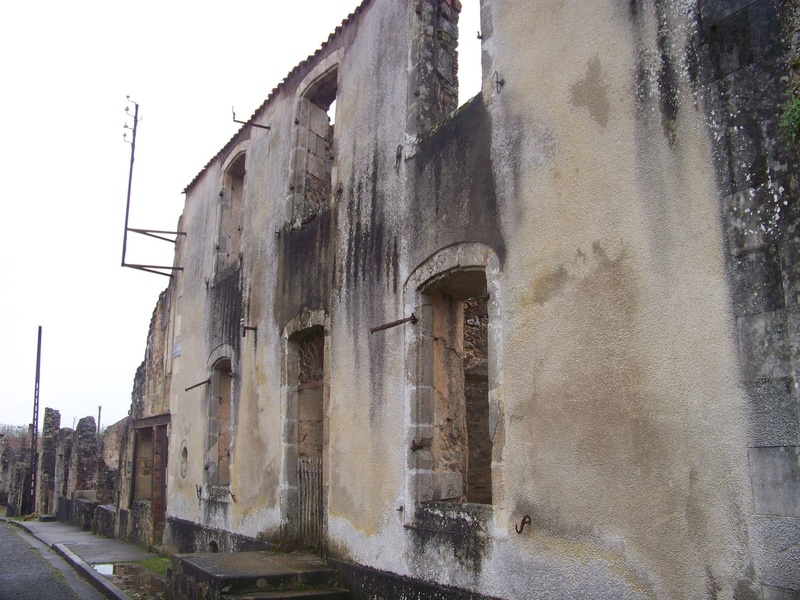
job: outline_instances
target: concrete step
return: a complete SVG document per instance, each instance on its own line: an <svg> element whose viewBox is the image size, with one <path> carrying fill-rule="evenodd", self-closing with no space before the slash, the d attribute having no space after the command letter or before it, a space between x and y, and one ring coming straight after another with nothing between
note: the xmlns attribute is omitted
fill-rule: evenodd
<svg viewBox="0 0 800 600"><path fill-rule="evenodd" d="M292 598L311 600L315 598L331 600L343 600L349 597L348 592L338 587L338 573L317 557L297 554L284 554L265 552L226 553L180 555L173 557L173 590L204 587L225 598L244 600Z"/></svg>
<svg viewBox="0 0 800 600"><path fill-rule="evenodd" d="M349 600L350 595L347 590L340 588L319 588L321 589L286 590L258 593L247 593L231 595L223 595L222 600Z"/></svg>
<svg viewBox="0 0 800 600"><path fill-rule="evenodd" d="M56 515L42 514L40 514L38 518L39 523L40 522L52 522L56 521Z"/></svg>

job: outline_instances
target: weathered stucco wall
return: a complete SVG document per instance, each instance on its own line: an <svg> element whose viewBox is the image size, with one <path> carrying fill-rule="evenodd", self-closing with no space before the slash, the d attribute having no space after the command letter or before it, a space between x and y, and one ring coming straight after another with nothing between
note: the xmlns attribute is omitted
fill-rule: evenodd
<svg viewBox="0 0 800 600"><path fill-rule="evenodd" d="M153 393L146 405L170 412L167 542L180 551L298 545L296 458L308 450L298 434L321 412L322 548L336 560L501 598L765 598L797 588L796 450L797 446L796 335L796 159L775 129L792 3L762 0L746 7L691 1L482 2L483 86L482 94L449 116L457 0L365 1L317 53L287 76L250 120L270 129L244 126L189 185L176 253L177 272L159 309L159 327L151 330L148 370L138 384ZM489 430L464 458L469 417L457 399L464 394L464 331L478 318L488 350L479 386L469 389ZM444 501L466 497L470 461L491 463L491 505ZM305 194L312 163L330 155L330 199ZM305 339L322 333L317 376L301 378ZM749 120L740 116L753 80L774 91ZM465 299L489 295L480 317L462 313ZM768 486L780 488L778 509L759 504ZM323 123L325 105L336 96L334 133ZM372 333L369 329L413 314L418 320ZM238 234L241 238L239 257L224 251Z"/></svg>

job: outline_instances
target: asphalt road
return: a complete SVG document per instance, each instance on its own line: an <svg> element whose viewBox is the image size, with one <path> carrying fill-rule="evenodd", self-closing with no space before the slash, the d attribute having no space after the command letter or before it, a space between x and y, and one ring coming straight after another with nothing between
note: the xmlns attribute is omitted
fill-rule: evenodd
<svg viewBox="0 0 800 600"><path fill-rule="evenodd" d="M44 544L19 528L6 523L0 523L0 600L12 599L21 600L104 600L102 596L88 583L79 577L69 564Z"/></svg>

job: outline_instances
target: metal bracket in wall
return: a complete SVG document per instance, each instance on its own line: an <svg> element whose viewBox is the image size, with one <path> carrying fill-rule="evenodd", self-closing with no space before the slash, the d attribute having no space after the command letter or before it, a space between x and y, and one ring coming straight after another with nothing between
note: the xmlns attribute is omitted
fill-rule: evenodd
<svg viewBox="0 0 800 600"><path fill-rule="evenodd" d="M500 93L501 89L505 84L505 80L499 76L499 74L496 70L493 75L494 83L495 83L496 93Z"/></svg>
<svg viewBox="0 0 800 600"><path fill-rule="evenodd" d="M522 518L520 526L515 525L515 529L517 533L518 534L522 534L524 531L526 525L531 525L532 521L530 516L525 514L523 518Z"/></svg>
<svg viewBox="0 0 800 600"><path fill-rule="evenodd" d="M211 381L211 379L208 379L204 381L193 385L187 388L185 388L185 391L189 391L198 387L209 384Z"/></svg>
<svg viewBox="0 0 800 600"><path fill-rule="evenodd" d="M409 317L395 321L371 328L370 329L370 333L373 334L377 332L386 330L409 322L415 325L418 321L418 318L413 314Z"/></svg>
<svg viewBox="0 0 800 600"><path fill-rule="evenodd" d="M245 323L245 319L243 318L241 319L240 320L240 325L242 332L242 337L245 338L246 336L247 331L253 331L256 336L257 336L257 327L246 326Z"/></svg>
<svg viewBox="0 0 800 600"><path fill-rule="evenodd" d="M132 138L130 143L127 139L127 132L123 134L123 140L131 145L131 149L124 232L121 266L166 276L171 278L174 271L183 271L182 267L156 265L133 264L126 261L128 232L140 234L176 244L178 236L185 236L187 232L133 228L129 227L129 219L133 168L135 156L135 146L138 122L141 120L139 116L139 105L128 96L126 98L129 103L134 105L133 125L131 128L126 121L124 129L132 130ZM125 107L126 116L130 117L130 107ZM162 237L165 235L175 236L174 238Z"/></svg>
<svg viewBox="0 0 800 600"><path fill-rule="evenodd" d="M232 110L233 122L244 125L249 125L253 127L269 130L271 129L271 126L262 125L246 121L236 120L234 108L232 105Z"/></svg>

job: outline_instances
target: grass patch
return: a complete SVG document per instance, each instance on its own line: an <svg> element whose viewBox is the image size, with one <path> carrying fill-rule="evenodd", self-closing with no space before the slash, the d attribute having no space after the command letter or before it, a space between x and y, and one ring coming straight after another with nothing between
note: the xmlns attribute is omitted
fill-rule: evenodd
<svg viewBox="0 0 800 600"><path fill-rule="evenodd" d="M136 562L136 564L140 565L145 568L157 573L162 576L166 576L168 567L170 566L171 562L170 558L161 556L153 556Z"/></svg>

